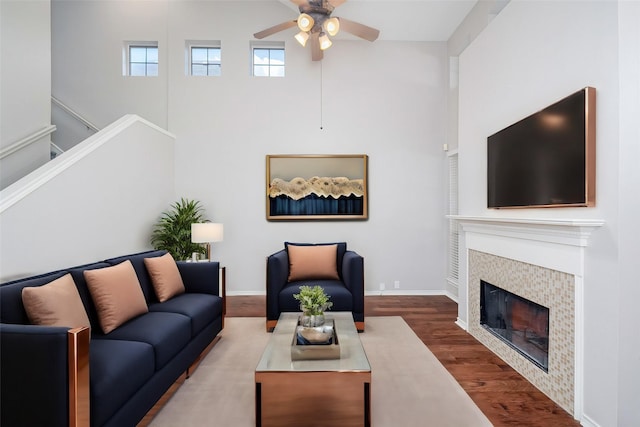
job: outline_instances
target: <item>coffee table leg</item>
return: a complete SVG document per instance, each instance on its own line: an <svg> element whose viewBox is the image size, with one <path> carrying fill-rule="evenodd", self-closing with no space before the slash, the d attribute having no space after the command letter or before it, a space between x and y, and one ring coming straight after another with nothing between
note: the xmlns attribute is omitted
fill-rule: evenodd
<svg viewBox="0 0 640 427"><path fill-rule="evenodd" d="M256 381L255 388L255 411L256 427L261 427L262 425L262 413L261 408L262 404L261 387L261 383L257 382Z"/></svg>

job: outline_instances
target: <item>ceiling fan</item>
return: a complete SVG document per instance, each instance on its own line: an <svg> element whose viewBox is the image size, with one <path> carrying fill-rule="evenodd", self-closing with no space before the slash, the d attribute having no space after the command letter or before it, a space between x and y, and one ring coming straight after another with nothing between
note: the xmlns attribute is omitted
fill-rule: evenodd
<svg viewBox="0 0 640 427"><path fill-rule="evenodd" d="M317 62L323 58L323 51L329 48L332 44L328 36L334 36L341 30L345 31L363 39L370 41L376 40L379 35L379 30L353 21L338 17L331 17L333 10L347 0L290 0L299 8L300 14L296 20L284 22L254 34L254 38L261 39L297 25L300 30L295 36L296 40L304 47L310 39L312 60Z"/></svg>

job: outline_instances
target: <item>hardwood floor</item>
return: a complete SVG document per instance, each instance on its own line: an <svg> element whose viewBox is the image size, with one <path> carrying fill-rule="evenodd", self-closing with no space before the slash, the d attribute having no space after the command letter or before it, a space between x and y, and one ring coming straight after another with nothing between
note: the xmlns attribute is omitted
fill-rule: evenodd
<svg viewBox="0 0 640 427"><path fill-rule="evenodd" d="M557 405L494 354L454 323L457 317L457 304L445 296L366 296L365 301L365 316L401 316L465 390L483 412L496 427L503 426L557 427L581 425L574 418ZM227 296L227 317L265 317L265 301L263 296Z"/></svg>

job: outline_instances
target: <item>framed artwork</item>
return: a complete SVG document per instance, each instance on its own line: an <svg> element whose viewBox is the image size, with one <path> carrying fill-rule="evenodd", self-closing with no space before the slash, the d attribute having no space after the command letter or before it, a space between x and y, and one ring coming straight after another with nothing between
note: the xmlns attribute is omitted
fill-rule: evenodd
<svg viewBox="0 0 640 427"><path fill-rule="evenodd" d="M266 155L266 215L268 220L368 220L367 175L367 155Z"/></svg>

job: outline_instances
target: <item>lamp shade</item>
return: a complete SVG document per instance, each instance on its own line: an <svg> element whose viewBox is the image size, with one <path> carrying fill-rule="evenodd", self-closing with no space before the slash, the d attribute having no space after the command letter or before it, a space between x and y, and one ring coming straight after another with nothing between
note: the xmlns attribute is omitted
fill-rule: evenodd
<svg viewBox="0 0 640 427"><path fill-rule="evenodd" d="M219 223L192 223L191 226L191 241L194 243L203 243L218 242L223 241L224 230L223 229L223 224Z"/></svg>
<svg viewBox="0 0 640 427"><path fill-rule="evenodd" d="M322 33L321 34L319 38L320 48L321 50L325 50L331 47L332 43L328 36L326 34Z"/></svg>
<svg viewBox="0 0 640 427"><path fill-rule="evenodd" d="M332 36L336 36L339 31L339 22L338 18L334 17L327 19L324 23L324 28L329 35Z"/></svg>
<svg viewBox="0 0 640 427"><path fill-rule="evenodd" d="M300 30L303 31L310 31L313 27L315 22L313 18L309 15L305 13L301 13L303 14L300 14L297 20L297 24Z"/></svg>
<svg viewBox="0 0 640 427"><path fill-rule="evenodd" d="M309 35L307 32L301 31L299 33L295 35L295 39L304 47L305 46L308 39L309 39Z"/></svg>

